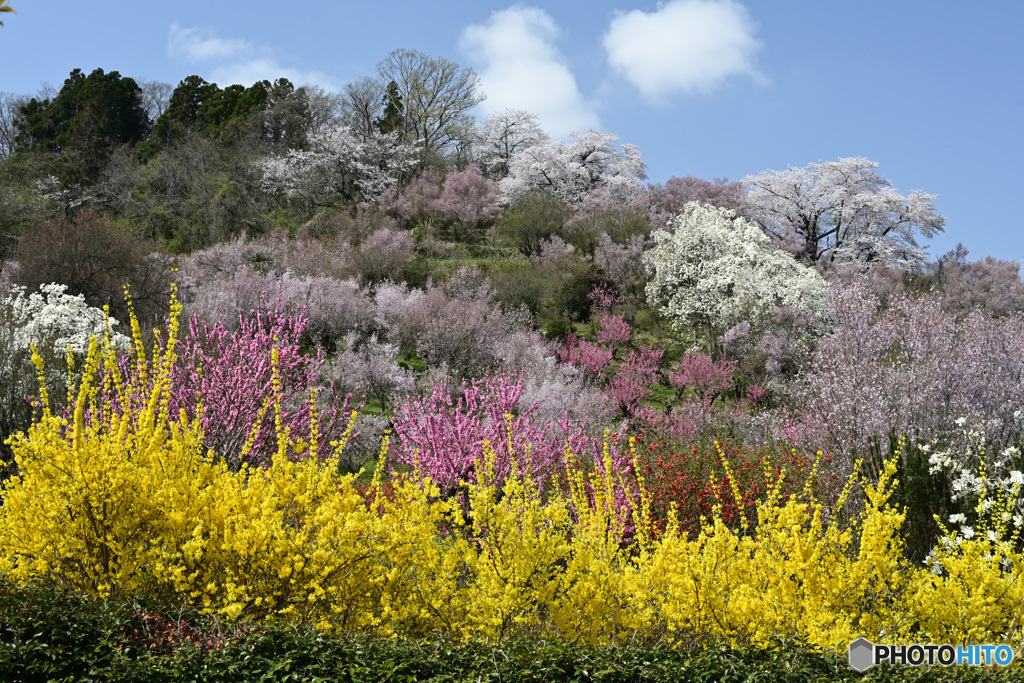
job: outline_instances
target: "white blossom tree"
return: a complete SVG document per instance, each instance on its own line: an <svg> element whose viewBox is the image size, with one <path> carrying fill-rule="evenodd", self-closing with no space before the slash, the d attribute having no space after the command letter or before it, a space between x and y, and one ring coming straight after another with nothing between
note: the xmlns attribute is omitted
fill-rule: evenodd
<svg viewBox="0 0 1024 683"><path fill-rule="evenodd" d="M84 296L67 294L65 284L50 283L41 285L38 292L27 293L24 287L14 287L10 297L0 301L5 309L4 319L15 329L13 336L13 348L28 351L33 343L62 359L68 349L77 356L85 356L93 337L101 339L107 334L111 334L115 346L122 350L129 349L130 340L123 335L112 331L119 321L105 316L103 310L87 305Z"/></svg>
<svg viewBox="0 0 1024 683"><path fill-rule="evenodd" d="M718 336L741 322L748 322L755 328L766 328L780 307L786 306L823 319L827 313L828 285L815 270L794 260L790 255L772 246L771 241L757 225L735 215L731 210L689 202L669 224L669 229L655 231L652 235L654 246L643 254L643 260L653 275L646 287L648 302L678 326Z"/></svg>
<svg viewBox="0 0 1024 683"><path fill-rule="evenodd" d="M348 199L360 194L364 197L374 199L387 189L395 186L400 175L412 169L416 163L417 148L401 140L397 134L372 133L365 141L348 126L334 126L311 136L309 150L290 150L286 155L265 157L260 163L263 189L269 192L279 191L288 194L298 194L317 204L330 204L340 199Z"/></svg>
<svg viewBox="0 0 1024 683"><path fill-rule="evenodd" d="M501 112L488 116L482 124L474 130L473 156L477 164L487 177L500 180L509 174L511 163L515 156L532 147L550 143L550 137L541 127L536 115L525 110L508 108Z"/></svg>
<svg viewBox="0 0 1024 683"><path fill-rule="evenodd" d="M40 388L36 369L32 363L33 347L43 360L45 381L51 399L61 403L65 399L69 375L66 354L71 353L75 361L76 377L80 376L83 361L93 337L100 341L109 335L116 348L125 352L131 347L131 339L113 331L118 321L105 316L104 311L88 305L84 296L67 294L65 284L42 284L38 291L29 293L22 287L13 287L8 296L0 298L0 443L15 431L26 428L32 413L26 401L26 396L38 396ZM0 456L7 451L0 446Z"/></svg>
<svg viewBox="0 0 1024 683"><path fill-rule="evenodd" d="M808 263L827 262L860 262L904 266L924 261L926 256L916 240L917 234L929 239L943 230L945 218L935 212L932 195L916 190L907 197L892 189L891 182L875 173L878 164L862 157L847 157L836 161L812 163L802 168L791 167L783 171L770 170L743 178L748 190L749 214L755 218L767 234Z"/></svg>
<svg viewBox="0 0 1024 683"><path fill-rule="evenodd" d="M500 182L504 201L510 204L518 203L536 191L546 191L571 204L579 204L592 189L603 188L615 199L624 201L644 190L644 181L647 177L646 167L636 146L631 144L615 145L619 138L611 133L593 131L583 134L570 132L571 142L552 141L528 147L513 157L509 166L509 175Z"/></svg>

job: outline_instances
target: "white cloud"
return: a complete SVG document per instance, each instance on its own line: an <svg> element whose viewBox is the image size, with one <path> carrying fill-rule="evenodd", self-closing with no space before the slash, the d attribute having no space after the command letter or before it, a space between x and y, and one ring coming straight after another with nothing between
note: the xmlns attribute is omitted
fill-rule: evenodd
<svg viewBox="0 0 1024 683"><path fill-rule="evenodd" d="M203 76L223 87L233 84L248 86L258 81L286 78L296 86L315 84L331 90L338 90L337 86L330 77L322 72L283 66L274 55L279 51L270 46L260 46L242 39L220 38L208 29L193 27L184 28L175 22L170 28L167 46L167 55L195 64L205 64Z"/></svg>
<svg viewBox="0 0 1024 683"><path fill-rule="evenodd" d="M499 112L509 107L527 110L537 115L545 129L556 137L563 137L573 130L586 131L599 126L599 120L592 103L587 101L579 91L574 76L554 44L560 30L545 11L536 7L514 6L507 9L493 13L487 23L468 26L461 34L461 48L482 66L480 72L483 91L487 98L481 106L485 114Z"/></svg>
<svg viewBox="0 0 1024 683"><path fill-rule="evenodd" d="M276 60L268 58L255 58L247 60L231 63L216 67L209 73L212 81L222 86L234 84L250 85L261 80L273 81L279 78L286 78L296 87L304 85L318 85L326 89L335 91L339 90L336 83L327 75L321 72L313 70L303 70L281 66Z"/></svg>
<svg viewBox="0 0 1024 683"><path fill-rule="evenodd" d="M177 23L173 23L170 28L167 49L169 55L185 59L190 62L199 62L217 59L229 59L253 52L253 47L249 42L237 39L226 39L213 36L210 31L194 27L183 28Z"/></svg>
<svg viewBox="0 0 1024 683"><path fill-rule="evenodd" d="M761 44L753 37L754 26L745 7L734 0L672 0L650 13L638 10L617 14L612 20L604 38L609 64L650 99L656 100L675 91L707 93L730 75L743 74L762 80L754 65L754 54Z"/></svg>

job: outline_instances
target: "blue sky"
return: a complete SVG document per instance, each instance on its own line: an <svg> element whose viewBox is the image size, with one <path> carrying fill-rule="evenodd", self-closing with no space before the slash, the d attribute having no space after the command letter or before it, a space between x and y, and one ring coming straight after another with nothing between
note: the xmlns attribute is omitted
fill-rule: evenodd
<svg viewBox="0 0 1024 683"><path fill-rule="evenodd" d="M937 194L936 209L947 217L946 232L931 243L933 258L963 241L973 256L1024 260L1024 229L1013 199L1021 193L1024 150L1024 2L873 2L682 0L661 3L636 0L572 0L527 4L474 0L415 3L386 0L355 2L180 1L169 3L111 0L101 3L8 0L18 14L0 16L0 91L34 93L46 82L58 88L73 68L115 70L132 77L173 83L195 73L222 86L281 76L334 89L375 71L375 64L395 48L417 49L474 68L484 79L485 109L511 105L536 111L550 132L561 136L573 128L607 130L640 147L653 183L677 174L735 179L764 170L861 155L879 163L879 172L904 194L916 189Z"/></svg>

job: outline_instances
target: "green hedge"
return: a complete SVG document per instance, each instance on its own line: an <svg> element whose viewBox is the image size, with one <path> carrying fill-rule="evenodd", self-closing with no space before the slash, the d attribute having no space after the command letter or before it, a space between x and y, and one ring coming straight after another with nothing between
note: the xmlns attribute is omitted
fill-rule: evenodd
<svg viewBox="0 0 1024 683"><path fill-rule="evenodd" d="M656 647L625 646L604 648L523 639L495 645L476 642L460 644L441 641L384 640L356 635L330 639L313 631L271 627L254 632L218 628L217 624L193 614L173 619L158 616L153 606L100 603L44 588L21 589L0 585L0 681L345 681L388 682L425 681L490 681L505 683L516 681L753 681L842 680L895 681L1024 680L1023 669L999 672L965 668L920 670L907 667L875 667L862 677L840 660L791 645L774 650L713 647L692 653Z"/></svg>

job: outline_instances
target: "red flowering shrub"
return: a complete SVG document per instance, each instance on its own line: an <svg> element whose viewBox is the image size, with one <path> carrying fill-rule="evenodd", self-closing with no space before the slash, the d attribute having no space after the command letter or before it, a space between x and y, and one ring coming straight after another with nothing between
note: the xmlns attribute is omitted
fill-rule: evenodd
<svg viewBox="0 0 1024 683"><path fill-rule="evenodd" d="M725 523L735 527L745 524L752 530L756 522L756 501L764 499L770 485L781 480L782 493L780 500L803 495L808 477L813 477L811 491L820 499L830 497L837 487L836 477L829 473L831 456L821 455L815 472L815 455L784 449L739 447L727 442L715 441L711 444L678 445L656 437L639 439L639 472L650 500L652 521L655 535L665 532L671 511L675 509L679 532L695 538L700 530L702 517L710 519L717 504L721 506L720 516Z"/></svg>

